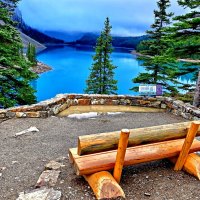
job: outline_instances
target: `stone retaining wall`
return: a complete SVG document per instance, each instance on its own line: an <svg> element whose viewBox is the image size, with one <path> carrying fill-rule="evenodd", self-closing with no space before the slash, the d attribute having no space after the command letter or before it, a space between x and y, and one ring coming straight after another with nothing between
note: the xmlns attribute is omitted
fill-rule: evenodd
<svg viewBox="0 0 200 200"><path fill-rule="evenodd" d="M161 108L173 113L173 114L181 116L187 119L195 120L200 118L200 109L197 108L187 103L167 97L149 97L135 96L113 95L98 95L76 94L59 94L54 98L44 101L28 106L24 106L14 107L6 109L0 109L0 120L3 120L13 118L44 118L55 115L68 108L71 106L82 105L80 106L89 105L118 105L139 106L146 107Z"/></svg>

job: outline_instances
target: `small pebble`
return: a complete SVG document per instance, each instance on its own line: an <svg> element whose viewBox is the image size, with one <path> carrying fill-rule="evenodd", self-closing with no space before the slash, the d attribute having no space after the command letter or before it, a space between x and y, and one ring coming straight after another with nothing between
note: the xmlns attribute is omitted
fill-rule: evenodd
<svg viewBox="0 0 200 200"><path fill-rule="evenodd" d="M0 171L2 171L6 169L6 167L0 167Z"/></svg>
<svg viewBox="0 0 200 200"><path fill-rule="evenodd" d="M148 196L152 196L151 195L150 193L144 193L144 195Z"/></svg>
<svg viewBox="0 0 200 200"><path fill-rule="evenodd" d="M14 164L18 163L18 161L12 161L12 164Z"/></svg>

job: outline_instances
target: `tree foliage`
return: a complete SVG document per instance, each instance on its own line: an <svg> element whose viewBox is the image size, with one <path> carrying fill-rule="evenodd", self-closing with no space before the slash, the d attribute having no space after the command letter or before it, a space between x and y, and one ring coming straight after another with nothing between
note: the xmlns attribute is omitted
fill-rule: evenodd
<svg viewBox="0 0 200 200"><path fill-rule="evenodd" d="M170 0L160 0L157 2L158 10L154 10L154 22L151 26L151 30L148 30L147 32L150 39L146 41L142 41L138 47L139 51L143 56L139 56L138 60L142 60L142 64L147 72L141 73L135 78L133 80L134 83L154 84L158 84L162 85L165 89L174 93L178 90L170 84L177 84L178 82L174 79L177 69L176 60L172 57L167 56L167 52L166 50L168 47L168 42L164 39L166 35L166 31L163 29L170 25L170 20L173 14L172 12L167 13L167 9L170 5ZM135 87L134 90L136 90L139 88Z"/></svg>
<svg viewBox="0 0 200 200"><path fill-rule="evenodd" d="M181 6L188 10L185 14L173 17L174 22L171 27L167 28L166 31L167 32L166 39L169 43L168 52L169 56L174 56L178 59L187 59L191 62L185 62L179 63L178 69L177 76L181 76L189 73L194 74L193 79L196 81L199 69L200 63L196 60L200 60L200 14L199 10L200 6L200 2L196 0L179 0L178 2L180 6ZM194 84L182 83L178 88L185 91L192 91L194 88Z"/></svg>
<svg viewBox="0 0 200 200"><path fill-rule="evenodd" d="M117 86L117 82L114 78L114 69L117 67L112 64L110 57L110 56L113 50L112 47L112 37L110 33L112 28L109 21L109 18L106 18L105 25L104 29L97 40L97 42L95 50L95 54L93 57L93 61L94 61L90 70L91 71L87 81L86 80L87 86L87 87L85 91L86 93L103 94L116 94Z"/></svg>
<svg viewBox="0 0 200 200"><path fill-rule="evenodd" d="M35 102L34 89L30 86L30 82L37 77L35 74L30 71L30 62L24 57L22 49L23 48L21 40L18 31L14 27L14 23L11 19L14 10L18 1L19 0L9 0L5 1L0 1L0 106L5 108L16 105L26 104L30 104Z"/></svg>
<svg viewBox="0 0 200 200"><path fill-rule="evenodd" d="M26 55L29 61L31 62L32 66L35 66L37 64L36 53L36 49L34 45L30 43L29 42Z"/></svg>
<svg viewBox="0 0 200 200"><path fill-rule="evenodd" d="M182 0L178 1L180 5L189 10L186 14L174 17L174 21L173 26L169 28L168 37L170 40L172 45L171 46L171 52L178 58L179 58L200 59L200 11L196 8L200 8L200 2L195 0Z"/></svg>

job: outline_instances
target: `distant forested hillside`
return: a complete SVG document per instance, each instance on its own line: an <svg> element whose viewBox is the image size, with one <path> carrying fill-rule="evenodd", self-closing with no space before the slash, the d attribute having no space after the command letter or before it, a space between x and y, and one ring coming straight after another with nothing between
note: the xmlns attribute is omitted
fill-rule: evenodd
<svg viewBox="0 0 200 200"><path fill-rule="evenodd" d="M114 47L118 47L131 48L136 49L137 45L143 40L147 40L149 36L145 35L144 36L128 37L113 36L113 39L112 44ZM74 42L68 44L77 45L85 45L94 46L96 45L96 41L99 35L92 33L88 33L86 34L78 40L77 40Z"/></svg>
<svg viewBox="0 0 200 200"><path fill-rule="evenodd" d="M47 35L29 26L25 23L22 17L22 16L21 12L17 9L16 8L15 13L13 17L14 21L15 21L19 24L17 26L19 30L23 33L27 35L33 39L43 44L53 43L56 44L60 44L64 43L64 41L59 39L54 38Z"/></svg>

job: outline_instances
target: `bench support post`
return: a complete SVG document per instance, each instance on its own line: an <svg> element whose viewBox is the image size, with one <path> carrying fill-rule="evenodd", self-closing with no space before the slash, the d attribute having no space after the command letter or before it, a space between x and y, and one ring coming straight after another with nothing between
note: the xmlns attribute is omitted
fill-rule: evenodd
<svg viewBox="0 0 200 200"><path fill-rule="evenodd" d="M84 175L85 180L88 182L93 191L95 195L98 200L103 199L110 199L120 197L125 198L125 195L121 187L120 186L109 172L105 171L100 171L102 172L98 172L91 175Z"/></svg>
<svg viewBox="0 0 200 200"><path fill-rule="evenodd" d="M130 132L128 129L122 129L120 136L120 140L119 141L117 153L116 160L114 168L113 176L118 183L120 183L121 176L123 168L125 155L126 154L126 150L128 143L129 136Z"/></svg>
<svg viewBox="0 0 200 200"><path fill-rule="evenodd" d="M196 123L192 122L191 125L191 127L189 129L185 140L181 151L179 155L178 159L175 165L174 170L178 171L182 169L184 165L185 161L186 163L187 157L188 155L193 142L197 132L199 128L200 123Z"/></svg>

